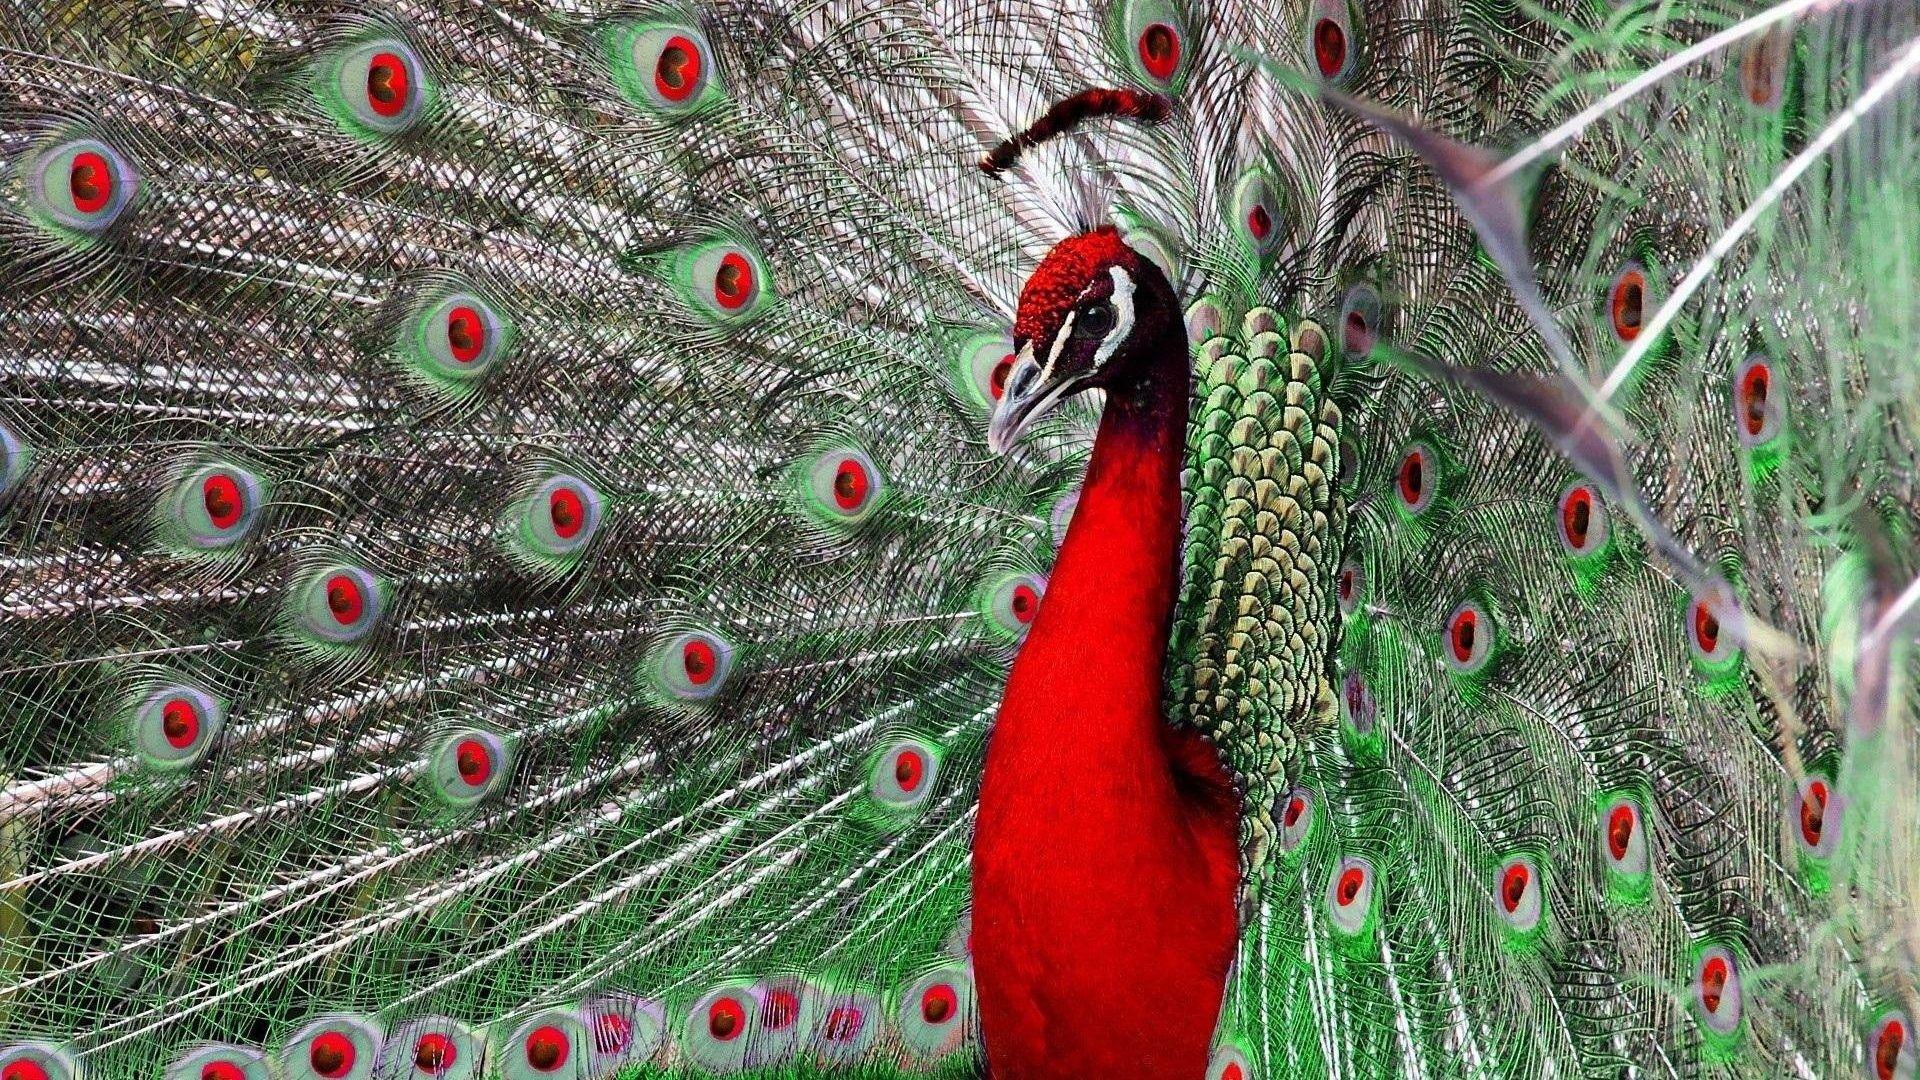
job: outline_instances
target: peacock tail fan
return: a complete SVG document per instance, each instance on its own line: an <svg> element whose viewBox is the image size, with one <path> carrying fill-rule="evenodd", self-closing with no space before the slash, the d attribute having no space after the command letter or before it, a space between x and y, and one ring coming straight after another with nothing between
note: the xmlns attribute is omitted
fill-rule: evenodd
<svg viewBox="0 0 1920 1080"><path fill-rule="evenodd" d="M1039 611L1098 415L1071 403L1005 457L987 451L1022 281L1060 238L1110 222L1179 289L1194 352L1181 587L1166 668L1166 716L1212 740L1242 796L1243 932L1209 1077L1913 1077L1920 855L1914 633L1920 396L1920 14L1899 0L1433 2L1426 0L844 2L0 0L0 1080L317 1080L979 1074L967 869L981 763L1010 661ZM1029 146L990 178L981 156L1089 86L1166 104Z"/></svg>

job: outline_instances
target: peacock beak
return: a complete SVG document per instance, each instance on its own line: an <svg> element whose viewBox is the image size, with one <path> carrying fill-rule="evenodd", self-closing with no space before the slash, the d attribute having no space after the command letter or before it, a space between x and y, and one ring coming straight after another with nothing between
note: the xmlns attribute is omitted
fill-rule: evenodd
<svg viewBox="0 0 1920 1080"><path fill-rule="evenodd" d="M989 449L996 454L1006 454L1032 422L1043 416L1062 400L1080 388L1080 380L1072 375L1047 377L1035 355L1032 342L1028 342L1019 352L1005 382L1005 390L991 416L987 439Z"/></svg>

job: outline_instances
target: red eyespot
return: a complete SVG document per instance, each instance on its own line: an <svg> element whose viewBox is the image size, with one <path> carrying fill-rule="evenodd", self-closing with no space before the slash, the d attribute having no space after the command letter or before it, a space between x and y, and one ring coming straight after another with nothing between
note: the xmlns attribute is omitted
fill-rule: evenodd
<svg viewBox="0 0 1920 1080"><path fill-rule="evenodd" d="M604 1056L622 1053L631 1042L633 1032L632 1023L625 1017L612 1012L599 1015L593 1023L592 1032L596 1051Z"/></svg>
<svg viewBox="0 0 1920 1080"><path fill-rule="evenodd" d="M431 1032L421 1036L415 1043L414 1062L417 1069L433 1075L439 1075L448 1071L457 1063L458 1048L452 1039L442 1033Z"/></svg>
<svg viewBox="0 0 1920 1080"><path fill-rule="evenodd" d="M365 599L360 583L348 574L336 574L328 579L325 588L327 609L334 620L342 626L352 626L360 620L364 612Z"/></svg>
<svg viewBox="0 0 1920 1080"><path fill-rule="evenodd" d="M902 792L913 793L921 784L925 771L925 761L917 751L907 750L899 754L895 763L894 776Z"/></svg>
<svg viewBox="0 0 1920 1080"><path fill-rule="evenodd" d="M1576 552L1588 548L1590 528L1592 523L1594 501L1591 491L1583 486L1576 486L1569 489L1562 499L1560 509L1560 518L1563 542Z"/></svg>
<svg viewBox="0 0 1920 1080"><path fill-rule="evenodd" d="M1627 856L1636 826L1636 814L1632 806L1626 803L1622 803L1613 807L1608 816L1607 831L1607 840L1612 859L1616 862L1624 860Z"/></svg>
<svg viewBox="0 0 1920 1080"><path fill-rule="evenodd" d="M1478 613L1470 609L1457 612L1449 628L1450 646L1455 660L1463 664L1469 663L1473 659L1477 642L1478 626Z"/></svg>
<svg viewBox="0 0 1920 1080"><path fill-rule="evenodd" d="M1779 25L1758 37L1749 40L1739 66L1739 86L1750 104L1760 109L1773 109L1779 105L1785 88L1792 49L1792 32L1784 25Z"/></svg>
<svg viewBox="0 0 1920 1080"><path fill-rule="evenodd" d="M1721 625L1714 612L1711 604L1703 600L1697 600L1692 604L1691 622L1695 643L1702 653L1713 654L1718 648L1720 643Z"/></svg>
<svg viewBox="0 0 1920 1080"><path fill-rule="evenodd" d="M1899 1016L1887 1018L1878 1031L1873 1045L1873 1060L1877 1080L1895 1080L1899 1071L1903 1050L1908 1038L1907 1026Z"/></svg>
<svg viewBox="0 0 1920 1080"><path fill-rule="evenodd" d="M865 1012L857 1007L842 1005L834 1008L829 1012L822 1029L822 1035L827 1041L837 1043L849 1042L859 1037L865 1026Z"/></svg>
<svg viewBox="0 0 1920 1080"><path fill-rule="evenodd" d="M238 1066L230 1062L222 1060L207 1062L200 1071L201 1080L247 1080L244 1071Z"/></svg>
<svg viewBox="0 0 1920 1080"><path fill-rule="evenodd" d="M1264 204L1256 204L1249 210L1247 218L1247 226L1250 233L1256 241L1263 241L1272 233L1273 223L1271 215Z"/></svg>
<svg viewBox="0 0 1920 1080"><path fill-rule="evenodd" d="M1525 896L1531 875L1526 863L1517 861L1507 866L1502 876L1501 901L1506 910L1510 913L1516 912Z"/></svg>
<svg viewBox="0 0 1920 1080"><path fill-rule="evenodd" d="M1014 587L1010 602L1010 610L1016 620L1022 624L1030 624L1037 615L1041 595L1031 586L1023 583Z"/></svg>
<svg viewBox="0 0 1920 1080"><path fill-rule="evenodd" d="M1742 409L1742 423L1749 436L1758 437L1766 426L1771 373L1767 364L1755 363L1748 367L1740 383L1740 402Z"/></svg>
<svg viewBox="0 0 1920 1080"><path fill-rule="evenodd" d="M578 492L566 487L556 487L549 495L549 516L555 534L562 539L571 539L578 535L586 521L586 508Z"/></svg>
<svg viewBox="0 0 1920 1080"><path fill-rule="evenodd" d="M566 1063L570 1053L570 1044L565 1034L555 1026L541 1026L526 1037L524 1044L527 1063L540 1072L552 1072Z"/></svg>
<svg viewBox="0 0 1920 1080"><path fill-rule="evenodd" d="M798 1019L800 1006L799 998L792 990L784 988L775 988L768 993L761 1008L761 1020L763 1028L773 1031L780 1031L789 1027Z"/></svg>
<svg viewBox="0 0 1920 1080"><path fill-rule="evenodd" d="M700 87L703 61L701 49L689 37L676 35L669 38L661 49L654 67L654 86L658 94L669 102L677 104L686 102Z"/></svg>
<svg viewBox="0 0 1920 1080"><path fill-rule="evenodd" d="M8 1064L4 1069L0 1069L0 1080L50 1080L49 1073L41 1064L33 1060L21 1059Z"/></svg>
<svg viewBox="0 0 1920 1080"><path fill-rule="evenodd" d="M1170 79L1178 66L1181 54L1180 39L1174 28L1164 23L1155 23L1148 26L1140 35L1138 41L1138 54L1143 67L1152 78L1163 81Z"/></svg>
<svg viewBox="0 0 1920 1080"><path fill-rule="evenodd" d="M82 214L94 214L105 208L112 199L115 180L111 167L103 155L93 151L83 151L74 155L69 166L68 186L74 209Z"/></svg>
<svg viewBox="0 0 1920 1080"><path fill-rule="evenodd" d="M1323 17L1315 23L1312 35L1312 44L1316 65L1323 78L1334 79L1340 76L1347 64L1348 44L1346 31L1336 20Z"/></svg>
<svg viewBox="0 0 1920 1080"><path fill-rule="evenodd" d="M1349 867L1341 873L1336 890L1336 902L1344 907L1351 905L1357 897L1365 882L1365 873L1360 867Z"/></svg>
<svg viewBox="0 0 1920 1080"><path fill-rule="evenodd" d="M479 786L485 783L492 773L493 767L491 756L486 746L477 740L468 739L461 742L456 749L456 760L458 773L466 783L472 786Z"/></svg>
<svg viewBox="0 0 1920 1080"><path fill-rule="evenodd" d="M472 306L458 305L449 309L446 318L446 334L450 353L457 362L465 364L474 362L484 351L486 343L486 324L480 313Z"/></svg>
<svg viewBox="0 0 1920 1080"><path fill-rule="evenodd" d="M754 273L752 265L744 256L737 252L728 252L722 258L714 278L713 289L716 302L726 311L736 311L744 307L754 296Z"/></svg>
<svg viewBox="0 0 1920 1080"><path fill-rule="evenodd" d="M1707 958L1700 972L1700 993L1702 1003L1708 1012L1715 1013L1719 1012L1730 971L1729 964L1724 957L1716 955Z"/></svg>
<svg viewBox="0 0 1920 1080"><path fill-rule="evenodd" d="M1017 358L1014 354L1009 353L992 368L989 379L989 389L992 399L996 401L1000 400L1005 395L1007 378L1016 362Z"/></svg>
<svg viewBox="0 0 1920 1080"><path fill-rule="evenodd" d="M704 686L712 680L717 669L716 657L713 648L708 642L697 639L690 639L683 646L682 652L683 664L687 679L695 686Z"/></svg>
<svg viewBox="0 0 1920 1080"><path fill-rule="evenodd" d="M1610 290L1609 307L1612 329L1621 342L1632 342L1639 334L1644 321L1647 286L1645 274L1638 266L1630 265L1617 276Z"/></svg>
<svg viewBox="0 0 1920 1080"><path fill-rule="evenodd" d="M339 1032L327 1031L316 1036L309 1045L308 1058L312 1070L319 1075L334 1080L347 1075L352 1069L357 1056L357 1051L351 1039Z"/></svg>
<svg viewBox="0 0 1920 1080"><path fill-rule="evenodd" d="M708 1020L708 1031L713 1038L722 1041L730 1041L740 1036L745 1029L745 1014L741 1005L731 997L721 997L713 1002L709 1009Z"/></svg>
<svg viewBox="0 0 1920 1080"><path fill-rule="evenodd" d="M216 529L224 530L232 528L241 518L245 510L244 496L238 484L232 477L222 473L214 473L207 476L202 485L202 501L210 521Z"/></svg>
<svg viewBox="0 0 1920 1080"><path fill-rule="evenodd" d="M842 460L837 466L832 486L835 503L844 511L855 511L865 502L871 487L871 480L861 462L851 458Z"/></svg>
<svg viewBox="0 0 1920 1080"><path fill-rule="evenodd" d="M1295 827L1306 808L1306 800L1298 794L1288 801L1283 816L1283 825L1288 828Z"/></svg>
<svg viewBox="0 0 1920 1080"><path fill-rule="evenodd" d="M1419 514L1431 504L1433 491L1432 459L1425 446L1417 445L1405 452L1396 474L1397 493L1403 507L1411 513Z"/></svg>
<svg viewBox="0 0 1920 1080"><path fill-rule="evenodd" d="M958 1009L957 996L952 986L942 983L938 983L926 989L921 997L920 1010L922 1018L929 1024L943 1024L954 1016Z"/></svg>
<svg viewBox="0 0 1920 1080"><path fill-rule="evenodd" d="M1800 799L1799 824L1801 835L1808 846L1818 848L1823 836L1830 789L1824 781L1815 778L1807 783Z"/></svg>
<svg viewBox="0 0 1920 1080"><path fill-rule="evenodd" d="M395 118L406 108L409 96L410 78L407 66L401 57L391 52L378 52L370 59L366 79L366 98L368 107L383 118Z"/></svg>
<svg viewBox="0 0 1920 1080"><path fill-rule="evenodd" d="M183 699L173 699L164 705L162 711L162 731L168 743L176 748L187 748L199 737L200 719L197 711L191 702Z"/></svg>

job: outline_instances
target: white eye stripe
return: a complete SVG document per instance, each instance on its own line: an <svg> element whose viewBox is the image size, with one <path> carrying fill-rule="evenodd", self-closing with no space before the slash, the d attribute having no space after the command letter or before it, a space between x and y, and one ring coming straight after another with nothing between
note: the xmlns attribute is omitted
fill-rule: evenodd
<svg viewBox="0 0 1920 1080"><path fill-rule="evenodd" d="M1135 321L1134 298L1135 286L1131 278L1123 268L1117 265L1108 268L1114 284L1111 300L1116 316L1113 326L1104 337L1095 354L1094 363L1095 370L1101 369L1117 350L1129 337Z"/></svg>
<svg viewBox="0 0 1920 1080"><path fill-rule="evenodd" d="M1065 320L1054 338L1049 351L1048 358L1040 374L1039 385L1046 385L1050 383L1054 367L1065 345L1071 337L1072 329L1077 312L1070 310Z"/></svg>

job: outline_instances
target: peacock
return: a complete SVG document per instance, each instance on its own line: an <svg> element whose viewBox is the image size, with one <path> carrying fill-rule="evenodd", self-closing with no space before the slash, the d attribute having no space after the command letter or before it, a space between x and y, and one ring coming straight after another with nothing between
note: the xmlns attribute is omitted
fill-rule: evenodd
<svg viewBox="0 0 1920 1080"><path fill-rule="evenodd" d="M1914 607L1920 602L1920 8L1895 0L0 0L0 1080L590 1080L662 1076L1040 1078L1914 1078L1920 887Z"/></svg>

